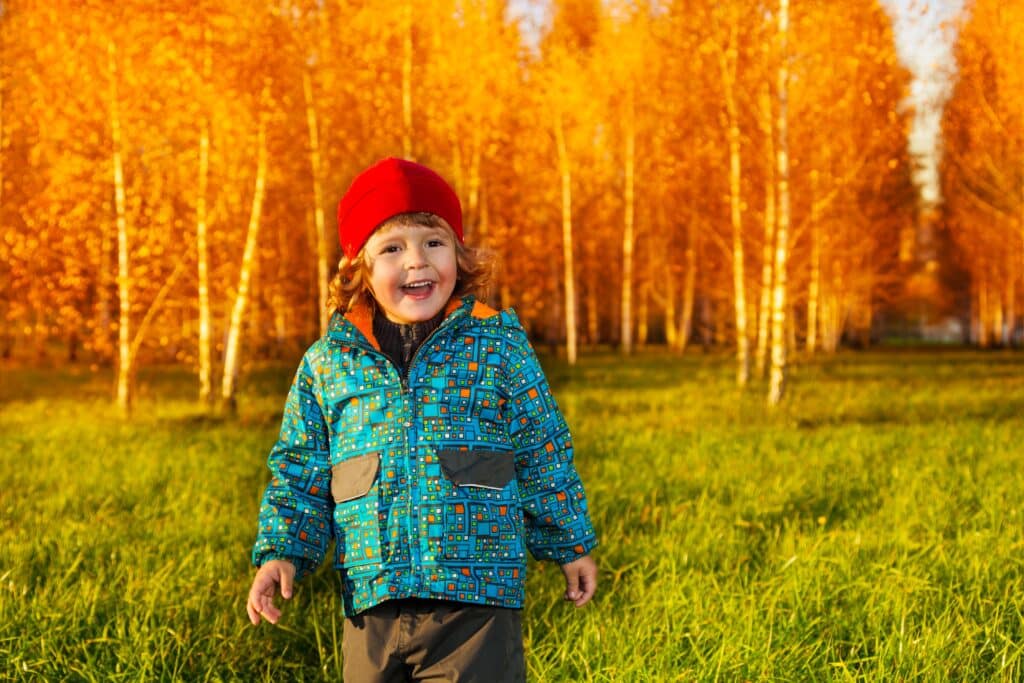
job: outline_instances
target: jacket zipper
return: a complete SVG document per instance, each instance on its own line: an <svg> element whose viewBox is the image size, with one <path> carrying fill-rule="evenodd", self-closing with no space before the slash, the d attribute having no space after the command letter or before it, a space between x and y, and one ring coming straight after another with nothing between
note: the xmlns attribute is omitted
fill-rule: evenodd
<svg viewBox="0 0 1024 683"><path fill-rule="evenodd" d="M444 321L423 340L411 359L404 372L398 373L403 394L408 396L412 393L409 380L411 371L416 364L423 349L441 330L454 324L462 316L456 315L457 317ZM419 542L413 526L413 515L414 497L410 491L407 513L408 526L407 528L410 546L410 561L412 564L413 554L412 545ZM383 352L357 340L353 340L351 345L376 354L380 356L397 371L397 366ZM407 398L409 402L410 418L407 431L413 423L413 413L415 409L411 400ZM418 547L415 554L418 563L421 567L422 563ZM411 451L408 441L408 433L406 433L406 445L407 451Z"/></svg>

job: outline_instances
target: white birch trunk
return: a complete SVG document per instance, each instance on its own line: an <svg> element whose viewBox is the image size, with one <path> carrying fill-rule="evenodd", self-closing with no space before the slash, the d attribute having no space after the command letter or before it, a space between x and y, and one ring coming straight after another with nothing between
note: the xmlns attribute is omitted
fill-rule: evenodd
<svg viewBox="0 0 1024 683"><path fill-rule="evenodd" d="M741 158L741 135L735 89L738 65L738 19L735 15L732 19L729 46L721 62L728 130L728 142L730 163L729 182L730 218L732 233L732 261L737 354L737 384L744 387L749 381L750 366L749 337L747 326L747 308L745 286L745 257L742 231L741 188L742 175Z"/></svg>
<svg viewBox="0 0 1024 683"><path fill-rule="evenodd" d="M314 200L314 222L316 234L318 309L319 313L319 330L321 335L326 334L329 317L327 306L329 274L328 246L325 233L325 218L323 206L321 151L319 140L317 115L312 87L312 80L307 69L303 74L303 83L310 148L310 159Z"/></svg>
<svg viewBox="0 0 1024 683"><path fill-rule="evenodd" d="M239 281L231 314L224 354L224 372L222 380L221 397L224 408L232 412L236 409L236 386L239 361L239 349L243 318L248 301L251 276L255 259L267 170L266 113L262 113L260 119L257 144L258 150L257 169L249 223L239 277ZM265 107L269 94L269 88L265 88L260 104Z"/></svg>
<svg viewBox="0 0 1024 683"><path fill-rule="evenodd" d="M687 228L687 244L684 256L685 271L682 298L682 311L678 333L677 352L682 353L686 350L692 333L697 269L698 265L697 252L697 229L695 219L696 212L691 210L691 219Z"/></svg>
<svg viewBox="0 0 1024 683"><path fill-rule="evenodd" d="M295 315L294 307L287 303L283 287L279 285L273 288L270 304L273 310L274 336L278 354L283 350L288 331ZM291 241L289 236L283 230L277 230L277 242L276 277L278 283L283 283L289 278L289 272L286 256ZM315 238L310 227L313 221L306 217L305 221L308 237L308 243L315 243ZM301 315L305 319L308 315ZM306 292L312 293L308 288Z"/></svg>
<svg viewBox="0 0 1024 683"><path fill-rule="evenodd" d="M790 220L789 170L788 147L788 62L789 0L780 0L778 19L779 64L778 76L777 163L777 181L778 221L774 264L775 278L772 301L772 320L771 365L768 406L777 406L784 396L787 370L786 325L787 319L787 274Z"/></svg>
<svg viewBox="0 0 1024 683"><path fill-rule="evenodd" d="M576 364L577 354L576 304L574 276L571 195L571 179L570 166L563 127L561 111L556 113L555 133L559 170L561 181L562 227L564 271L563 271L567 362L571 365Z"/></svg>
<svg viewBox="0 0 1024 683"><path fill-rule="evenodd" d="M634 216L635 136L634 105L633 87L630 86L628 96L625 131L625 151L624 226L622 242L622 269L620 335L622 352L627 355L633 352L633 312L632 308L634 244Z"/></svg>
<svg viewBox="0 0 1024 683"><path fill-rule="evenodd" d="M819 311L821 296L821 265L822 239L818 213L816 209L817 203L818 170L811 170L811 216L810 220L811 240L811 269L808 287L806 349L809 354L814 354L817 349L819 326Z"/></svg>
<svg viewBox="0 0 1024 683"><path fill-rule="evenodd" d="M112 147L112 159L115 202L115 218L118 240L118 274L117 278L119 302L118 347L118 366L116 392L116 403L123 415L130 414L132 402L132 377L133 373L130 334L131 291L124 177L121 150L121 126L118 87L117 48L112 40L108 42L108 68L110 80L110 123Z"/></svg>
<svg viewBox="0 0 1024 683"><path fill-rule="evenodd" d="M772 115L770 99L766 86L761 95L761 113L762 129L768 154L769 165L768 178L765 189L765 206L763 235L761 284L757 328L757 344L755 354L756 377L763 379L767 368L767 357L769 348L772 292L774 272L774 261L776 217L774 173L770 170L775 164L774 127L771 119Z"/></svg>

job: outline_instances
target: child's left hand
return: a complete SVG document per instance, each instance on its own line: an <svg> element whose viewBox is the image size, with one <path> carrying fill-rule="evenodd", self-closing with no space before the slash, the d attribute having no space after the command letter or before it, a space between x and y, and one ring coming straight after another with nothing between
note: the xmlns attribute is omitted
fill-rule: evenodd
<svg viewBox="0 0 1024 683"><path fill-rule="evenodd" d="M560 566L566 580L566 586L565 599L573 602L576 607L580 607L589 602L596 592L598 572L596 562L588 554L578 559Z"/></svg>

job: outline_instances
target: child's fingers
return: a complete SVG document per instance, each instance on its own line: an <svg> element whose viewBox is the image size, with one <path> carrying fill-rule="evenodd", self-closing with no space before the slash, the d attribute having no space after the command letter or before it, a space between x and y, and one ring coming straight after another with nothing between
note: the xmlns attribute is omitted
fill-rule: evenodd
<svg viewBox="0 0 1024 683"><path fill-rule="evenodd" d="M566 574L566 588L565 599L571 601L576 601L579 596L579 574L575 571L568 571Z"/></svg>
<svg viewBox="0 0 1024 683"><path fill-rule="evenodd" d="M291 576L288 576L288 572L278 571L273 567L269 566L258 571L251 587L247 603L247 611L251 622L256 626L260 623L261 617L275 624L280 616L280 611L273 605L273 598L279 581L282 585L282 591L284 595L284 579L288 579L290 593Z"/></svg>
<svg viewBox="0 0 1024 683"><path fill-rule="evenodd" d="M293 589L293 573L283 569L280 572L280 582L281 594L285 599L289 599L292 597Z"/></svg>
<svg viewBox="0 0 1024 683"><path fill-rule="evenodd" d="M576 607L580 607L589 602L596 592L596 574L591 574L588 572L581 572L580 581L580 589L578 597L574 602Z"/></svg>
<svg viewBox="0 0 1024 683"><path fill-rule="evenodd" d="M277 624L281 614L280 610L275 607L272 601L272 598L264 596L258 609L261 616L272 624Z"/></svg>
<svg viewBox="0 0 1024 683"><path fill-rule="evenodd" d="M259 612L256 607L253 603L251 597L247 600L246 609L247 613L251 623L255 626L259 625L260 619Z"/></svg>

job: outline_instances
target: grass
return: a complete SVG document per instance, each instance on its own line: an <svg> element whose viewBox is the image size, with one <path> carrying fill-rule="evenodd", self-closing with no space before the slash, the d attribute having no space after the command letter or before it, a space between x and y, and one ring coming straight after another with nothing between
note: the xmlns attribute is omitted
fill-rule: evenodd
<svg viewBox="0 0 1024 683"><path fill-rule="evenodd" d="M578 461L600 537L601 587L595 603L578 612L561 602L560 573L551 565L531 565L525 618L529 675L536 681L878 681L1021 680L1024 676L1024 541L1021 534L1024 505L1024 357L1010 353L932 350L848 353L798 366L786 405L771 414L763 408L763 386L741 392L732 385L733 368L728 357L639 354L625 363L609 353L586 356L574 369L546 360L555 392L574 430ZM253 571L247 562L265 470L292 368L267 368L249 375L237 419L204 418L191 403L195 379L176 369L146 372L135 421L121 421L109 406L110 377L71 370L5 370L0 391L0 676L15 680L340 680L342 619L336 578L328 566L300 586L280 626L250 627L243 603Z"/></svg>

